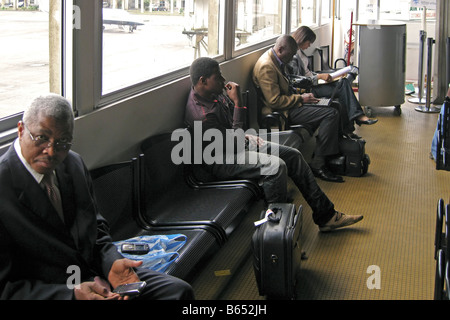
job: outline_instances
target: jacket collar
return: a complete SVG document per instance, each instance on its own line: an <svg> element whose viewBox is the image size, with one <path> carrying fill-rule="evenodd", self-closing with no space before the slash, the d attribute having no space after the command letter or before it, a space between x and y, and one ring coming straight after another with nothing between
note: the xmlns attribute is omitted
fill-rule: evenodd
<svg viewBox="0 0 450 320"><path fill-rule="evenodd" d="M63 200L63 207L65 224L61 219L45 193L38 183L21 161L13 146L8 151L9 164L11 172L13 187L17 190L19 190L18 197L19 202L31 212L39 217L47 223L51 225L61 233L66 235L70 235L69 230L74 223L75 214L75 210L71 204L73 196L71 179L65 172L65 167L64 163L59 165L56 169L61 196ZM72 232L72 238L76 234Z"/></svg>
<svg viewBox="0 0 450 320"><path fill-rule="evenodd" d="M282 69L284 65L278 57L272 47L270 50L269 48L269 56L272 62L275 66L277 69L286 80L287 82L288 80L288 79L286 75L286 72Z"/></svg>
<svg viewBox="0 0 450 320"><path fill-rule="evenodd" d="M209 109L213 108L214 105L218 102L217 97L214 99L209 99L199 95L195 90L193 86L191 89L191 96L194 101L198 104L203 106Z"/></svg>
<svg viewBox="0 0 450 320"><path fill-rule="evenodd" d="M273 47L271 50L273 56L280 67L284 64L283 63L277 55Z"/></svg>

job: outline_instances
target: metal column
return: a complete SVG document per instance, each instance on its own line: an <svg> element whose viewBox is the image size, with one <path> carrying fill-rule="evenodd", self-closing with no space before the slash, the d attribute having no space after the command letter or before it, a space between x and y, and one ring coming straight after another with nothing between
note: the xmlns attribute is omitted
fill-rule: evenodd
<svg viewBox="0 0 450 320"><path fill-rule="evenodd" d="M428 38L427 41L428 48L427 67L427 80L426 101L426 105L419 106L415 108L416 111L424 113L439 113L441 108L437 108L433 106L431 106L431 89L432 67L432 59L433 45L436 41L432 38Z"/></svg>
<svg viewBox="0 0 450 320"><path fill-rule="evenodd" d="M408 100L408 101L412 103L421 104L426 103L426 99L423 99L424 85L424 65L425 49L425 45L427 37L427 32L421 29L420 33L420 37L419 58L418 81L418 97L412 98Z"/></svg>

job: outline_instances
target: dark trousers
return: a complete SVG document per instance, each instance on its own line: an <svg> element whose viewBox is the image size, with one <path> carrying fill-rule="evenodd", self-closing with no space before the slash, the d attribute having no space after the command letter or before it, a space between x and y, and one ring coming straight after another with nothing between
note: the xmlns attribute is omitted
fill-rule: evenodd
<svg viewBox="0 0 450 320"><path fill-rule="evenodd" d="M309 128L311 132L315 132L318 128L318 132L316 140L316 147L314 152L315 156L321 156L323 157L338 154L339 152L339 147L338 143L340 122L339 113L335 108L329 107L302 106L290 109L288 115L289 119L292 124L300 124Z"/></svg>
<svg viewBox="0 0 450 320"><path fill-rule="evenodd" d="M189 284L178 278L166 274L143 268L137 268L136 273L142 281L146 281L147 285L141 295L136 299L143 300L194 300L194 295L193 290Z"/></svg>
<svg viewBox="0 0 450 320"><path fill-rule="evenodd" d="M287 178L291 178L313 211L313 220L318 225L323 225L331 219L335 212L334 205L323 192L317 182L309 166L304 159L301 153L296 149L275 143L265 141L265 145L256 150L250 146L250 149L240 153L227 156L228 164L220 164L204 165L204 168L211 173L217 178L222 179L243 179L262 180L262 185L267 203L286 202L287 198Z"/></svg>
<svg viewBox="0 0 450 320"><path fill-rule="evenodd" d="M365 113L362 108L353 91L351 83L353 78L352 79L350 75L348 78L343 78L340 82L336 81L329 83L313 86L311 90L315 97L321 98L324 97L330 99L337 85L340 85L336 90L334 98L338 100L341 105L346 111L348 118L347 122L343 123L344 129L347 133L354 131L353 121Z"/></svg>

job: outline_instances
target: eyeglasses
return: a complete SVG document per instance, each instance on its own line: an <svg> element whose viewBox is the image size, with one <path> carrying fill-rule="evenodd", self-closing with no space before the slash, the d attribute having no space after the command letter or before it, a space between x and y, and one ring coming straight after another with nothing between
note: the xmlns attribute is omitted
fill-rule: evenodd
<svg viewBox="0 0 450 320"><path fill-rule="evenodd" d="M31 140L35 143L36 147L44 148L43 149L52 147L52 145L56 152L68 151L71 147L73 142L64 141L68 139L60 139L59 141L51 142L50 143L50 139L47 136L43 135L38 135L34 136L29 129L25 126L29 133Z"/></svg>

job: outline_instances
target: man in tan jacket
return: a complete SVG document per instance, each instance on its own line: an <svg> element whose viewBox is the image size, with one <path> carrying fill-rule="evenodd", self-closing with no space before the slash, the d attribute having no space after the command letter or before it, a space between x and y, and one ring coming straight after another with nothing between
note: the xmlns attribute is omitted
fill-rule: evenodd
<svg viewBox="0 0 450 320"><path fill-rule="evenodd" d="M304 103L313 103L318 101L312 93L295 94L290 91L289 82L285 69L287 64L291 61L298 49L297 44L293 37L286 35L282 35L277 40L275 46L264 53L257 62L253 70L253 80L255 85L260 88L263 96L265 105L263 109L263 114L268 114L274 111L281 111L288 117L291 123L296 124L301 124L309 128L313 132L318 129L317 141L313 159L312 158L311 168L315 176L327 181L336 182L344 182L343 178L330 172L326 166L326 157L338 154L339 152L338 140L339 132L339 113L335 108L326 107L304 106Z"/></svg>

